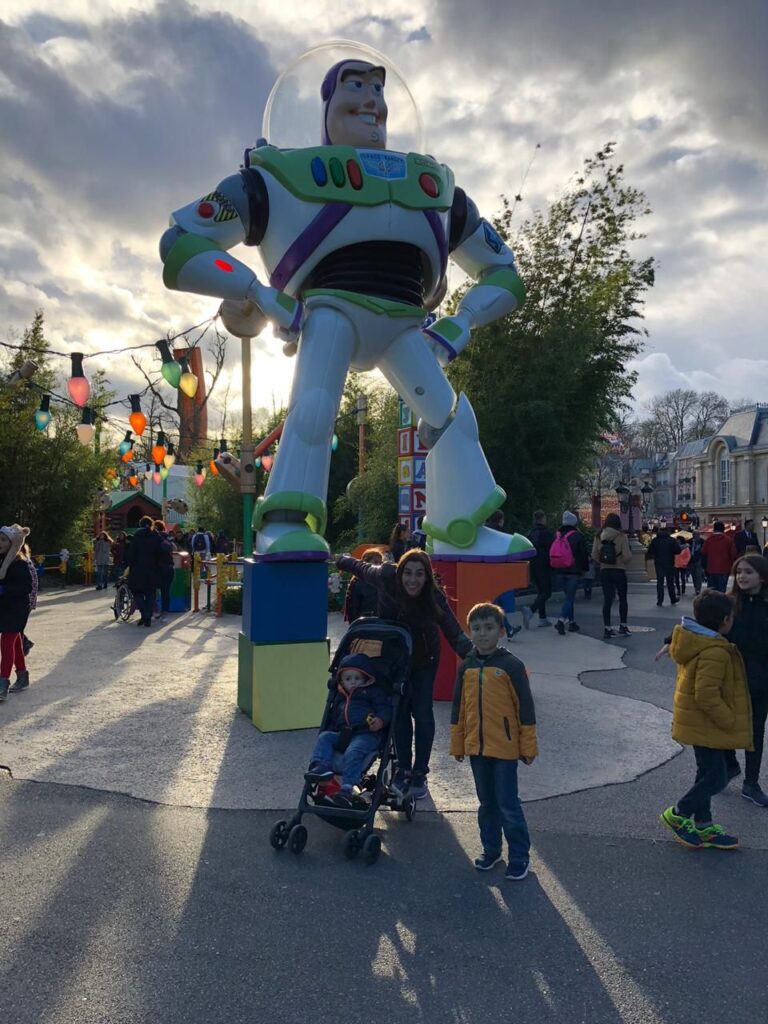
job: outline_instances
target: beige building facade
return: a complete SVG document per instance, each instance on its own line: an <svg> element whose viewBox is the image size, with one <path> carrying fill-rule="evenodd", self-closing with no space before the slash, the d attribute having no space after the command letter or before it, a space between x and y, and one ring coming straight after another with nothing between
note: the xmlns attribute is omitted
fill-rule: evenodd
<svg viewBox="0 0 768 1024"><path fill-rule="evenodd" d="M758 404L734 412L723 425L717 435L698 443L702 446L701 452L692 452L682 459L677 460L678 487L682 479L686 480L684 493L691 493L691 504L699 515L702 525L718 519L736 525L750 518L755 519L757 532L761 537L761 519L768 515L768 404Z"/></svg>

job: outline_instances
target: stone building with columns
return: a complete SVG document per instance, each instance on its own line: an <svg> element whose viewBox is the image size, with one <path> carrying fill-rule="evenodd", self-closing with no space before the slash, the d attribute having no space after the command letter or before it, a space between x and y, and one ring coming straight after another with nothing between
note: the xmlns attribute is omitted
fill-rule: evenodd
<svg viewBox="0 0 768 1024"><path fill-rule="evenodd" d="M750 518L754 519L760 530L760 522L768 513L768 404L761 403L734 411L723 424L716 435L695 444L701 447L700 451L681 449L676 460L678 481L686 480L684 493L691 495L690 503L699 515L702 525L720 519L728 524L737 525Z"/></svg>

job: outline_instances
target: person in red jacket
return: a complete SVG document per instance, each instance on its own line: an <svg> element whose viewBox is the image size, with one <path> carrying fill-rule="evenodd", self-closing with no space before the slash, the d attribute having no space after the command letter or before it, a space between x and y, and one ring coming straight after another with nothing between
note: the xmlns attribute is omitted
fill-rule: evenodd
<svg viewBox="0 0 768 1024"><path fill-rule="evenodd" d="M703 545L702 554L710 587L724 593L732 567L738 556L735 544L731 536L725 534L725 527L722 521L716 521L713 526L713 532Z"/></svg>

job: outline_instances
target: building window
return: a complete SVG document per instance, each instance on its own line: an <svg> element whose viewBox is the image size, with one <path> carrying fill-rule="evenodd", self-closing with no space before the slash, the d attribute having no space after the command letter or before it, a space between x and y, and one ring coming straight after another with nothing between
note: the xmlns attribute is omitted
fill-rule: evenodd
<svg viewBox="0 0 768 1024"><path fill-rule="evenodd" d="M719 505L726 505L730 504L730 458L726 449L720 456L719 467Z"/></svg>

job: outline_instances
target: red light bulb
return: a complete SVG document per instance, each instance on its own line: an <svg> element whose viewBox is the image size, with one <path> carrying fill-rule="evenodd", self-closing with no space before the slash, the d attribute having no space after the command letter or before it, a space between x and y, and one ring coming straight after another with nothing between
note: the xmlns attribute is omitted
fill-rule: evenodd
<svg viewBox="0 0 768 1024"><path fill-rule="evenodd" d="M82 408L87 404L90 394L90 383L84 374L82 365L83 353L71 353L72 370L70 379L66 382L69 394L73 401L77 406Z"/></svg>

